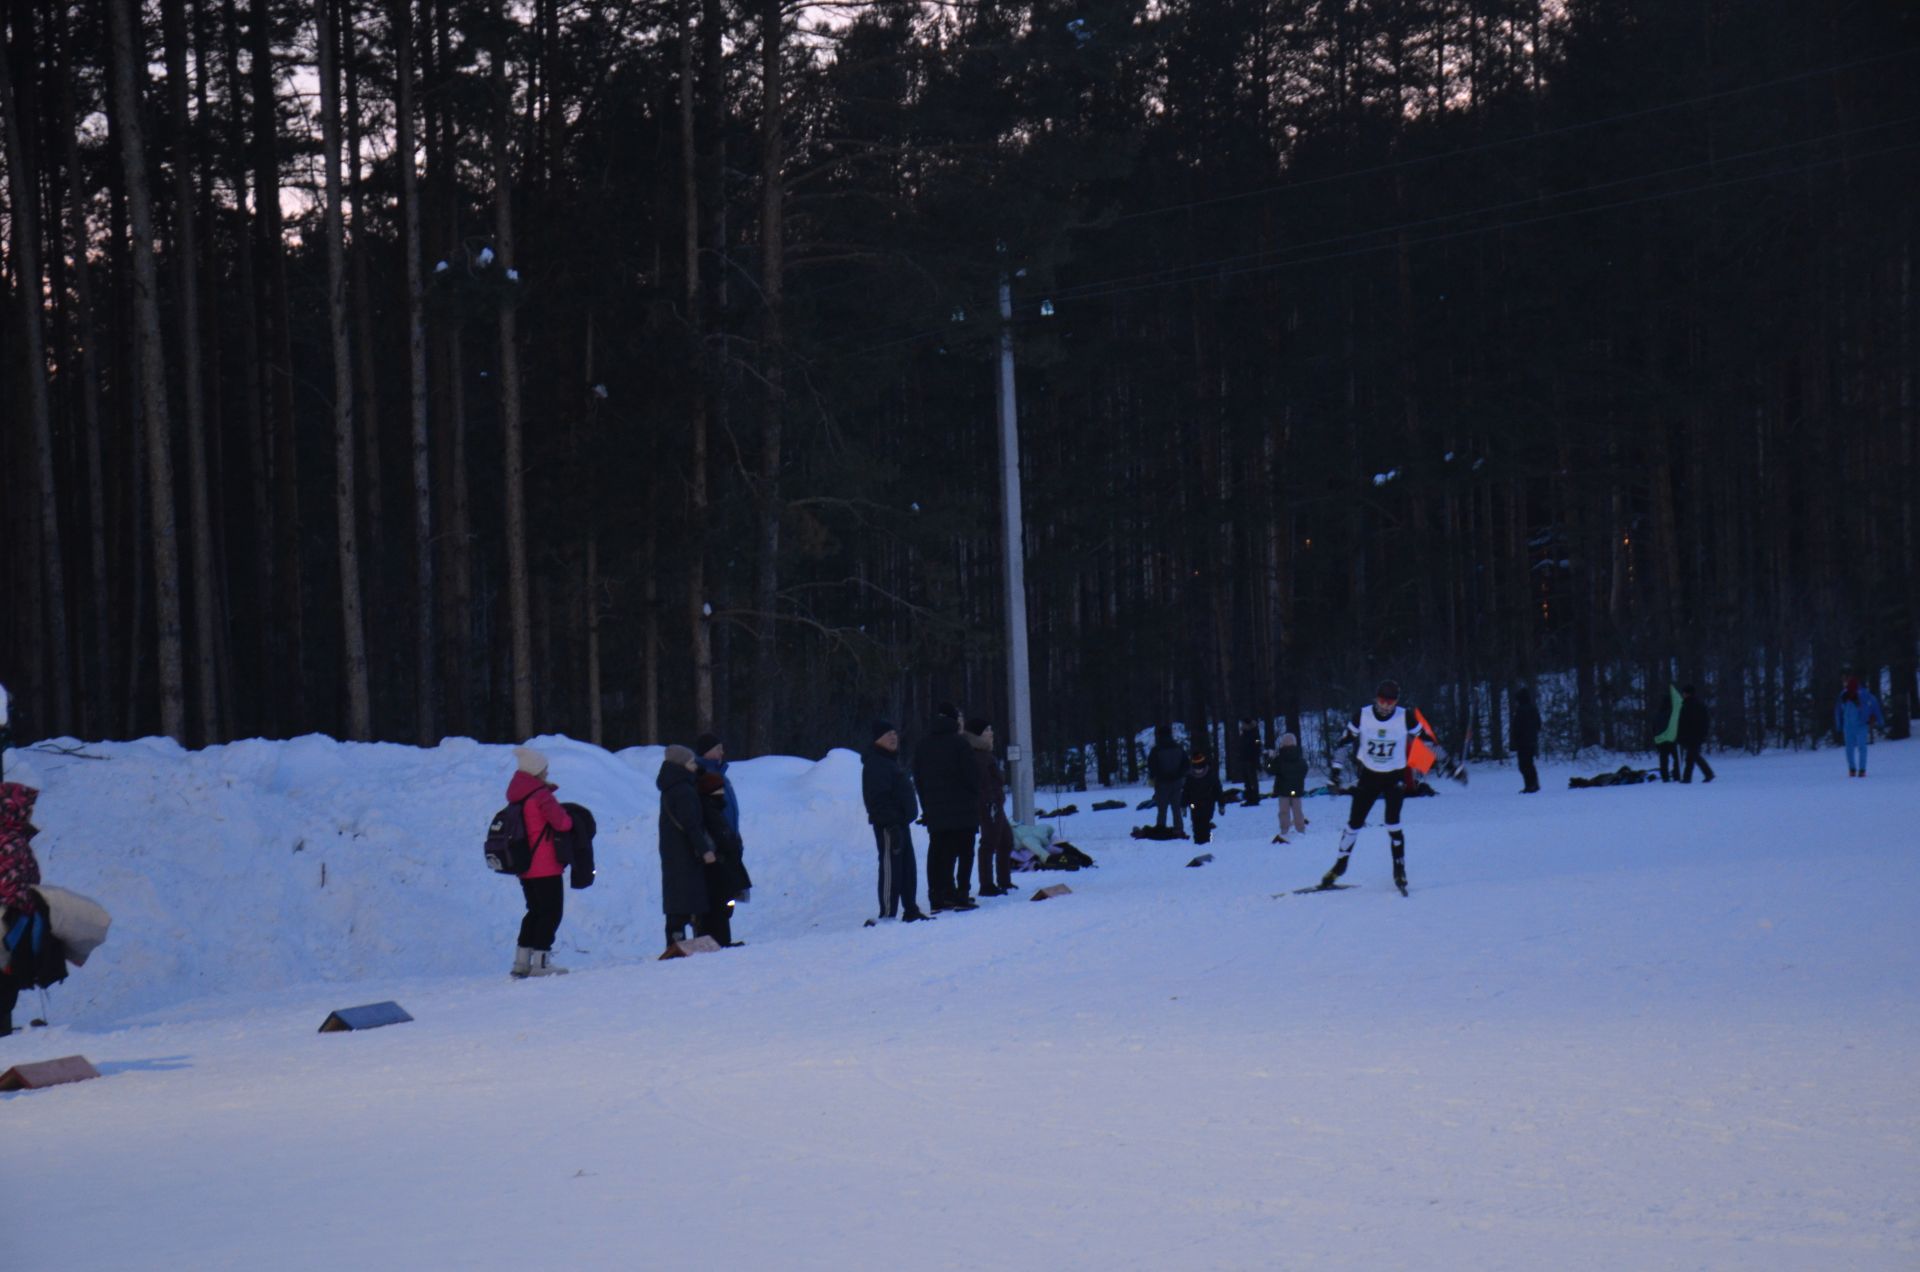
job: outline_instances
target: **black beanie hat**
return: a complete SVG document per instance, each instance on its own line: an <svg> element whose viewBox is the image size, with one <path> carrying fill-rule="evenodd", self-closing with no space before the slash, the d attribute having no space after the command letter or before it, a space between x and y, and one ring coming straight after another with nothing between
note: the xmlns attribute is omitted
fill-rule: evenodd
<svg viewBox="0 0 1920 1272"><path fill-rule="evenodd" d="M871 738L876 741L888 733L895 731L895 726L888 720L881 718L875 718L871 724Z"/></svg>
<svg viewBox="0 0 1920 1272"><path fill-rule="evenodd" d="M1392 701L1397 701L1400 696L1400 687L1397 681L1390 679L1381 681L1376 689L1375 697Z"/></svg>
<svg viewBox="0 0 1920 1272"><path fill-rule="evenodd" d="M954 704L948 701L943 701L936 707L936 715L953 719L957 722L960 718L959 710Z"/></svg>
<svg viewBox="0 0 1920 1272"><path fill-rule="evenodd" d="M967 732L976 736L982 735L987 730L992 727L992 723L985 718L976 716L968 719L964 725Z"/></svg>
<svg viewBox="0 0 1920 1272"><path fill-rule="evenodd" d="M696 755L704 757L709 751L722 744L722 739L714 732L704 732L697 736L692 747Z"/></svg>

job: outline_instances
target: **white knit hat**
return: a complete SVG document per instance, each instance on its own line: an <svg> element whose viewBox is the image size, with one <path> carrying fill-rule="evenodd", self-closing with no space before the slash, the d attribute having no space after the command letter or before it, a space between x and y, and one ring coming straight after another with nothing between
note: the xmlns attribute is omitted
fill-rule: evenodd
<svg viewBox="0 0 1920 1272"><path fill-rule="evenodd" d="M537 777L544 776L548 770L548 759L544 754L530 747L515 747L514 752L518 770Z"/></svg>

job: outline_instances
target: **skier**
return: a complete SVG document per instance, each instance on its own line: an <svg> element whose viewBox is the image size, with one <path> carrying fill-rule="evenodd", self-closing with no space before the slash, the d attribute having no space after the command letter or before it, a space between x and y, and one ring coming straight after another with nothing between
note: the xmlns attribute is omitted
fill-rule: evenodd
<svg viewBox="0 0 1920 1272"><path fill-rule="evenodd" d="M1873 693L1862 687L1859 677L1850 675L1846 679L1835 709L1836 729L1842 736L1851 777L1864 777L1872 726L1878 724L1883 730L1886 726L1879 701Z"/></svg>
<svg viewBox="0 0 1920 1272"><path fill-rule="evenodd" d="M1410 786L1409 747L1417 738L1438 749L1438 742L1416 718L1414 711L1399 705L1400 690L1396 681L1384 680L1377 688L1372 706L1355 711L1345 733L1352 742L1357 777L1352 799L1348 824L1341 837L1337 858L1318 887L1331 890L1347 869L1351 851L1374 803L1384 797L1386 824L1391 847L1395 885L1403 896L1409 895L1404 858L1404 836L1400 826L1401 805Z"/></svg>
<svg viewBox="0 0 1920 1272"><path fill-rule="evenodd" d="M1191 768L1184 780L1181 799L1190 812L1194 843L1203 845L1209 843L1217 810L1224 812L1226 801L1220 781L1204 748L1197 748L1191 758Z"/></svg>

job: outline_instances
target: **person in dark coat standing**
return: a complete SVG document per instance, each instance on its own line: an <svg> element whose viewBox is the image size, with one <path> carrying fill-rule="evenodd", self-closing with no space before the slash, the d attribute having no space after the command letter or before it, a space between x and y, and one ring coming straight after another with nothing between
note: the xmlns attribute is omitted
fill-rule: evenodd
<svg viewBox="0 0 1920 1272"><path fill-rule="evenodd" d="M1521 686L1513 692L1510 711L1509 733L1519 770L1523 778L1523 793L1537 793L1540 789L1535 763L1541 726L1541 720L1530 689Z"/></svg>
<svg viewBox="0 0 1920 1272"><path fill-rule="evenodd" d="M978 904L969 895L975 835L979 827L978 798L979 780L971 746L962 735L958 709L948 702L939 705L927 738L917 746L912 768L925 823L929 827L928 870L928 897L932 911L976 909Z"/></svg>
<svg viewBox="0 0 1920 1272"><path fill-rule="evenodd" d="M1248 807L1257 806L1261 799L1260 791L1262 746L1259 721L1251 719L1243 720L1238 740L1238 754L1239 768L1245 782L1243 804Z"/></svg>
<svg viewBox="0 0 1920 1272"><path fill-rule="evenodd" d="M707 886L705 867L716 864L719 858L708 839L703 802L696 785L697 766L693 752L683 745L668 746L655 782L660 801L659 838L662 878L661 892L667 949L685 936L687 926L698 921L712 909L712 902Z"/></svg>
<svg viewBox="0 0 1920 1272"><path fill-rule="evenodd" d="M508 802L520 806L533 861L520 880L526 905L510 975L516 978L562 974L569 970L551 963L551 949L563 915L565 889L562 877L567 862L562 856L557 834L573 830L573 818L554 796L557 785L547 780L548 760L542 753L529 747L515 748L517 769L507 789Z"/></svg>
<svg viewBox="0 0 1920 1272"><path fill-rule="evenodd" d="M715 859L702 862L710 908L694 920L694 934L712 936L723 948L744 944L734 940L731 923L736 902L749 895L751 882L744 865L740 838L727 815L726 787L723 776L700 765L696 756L695 788L699 795L704 829Z"/></svg>
<svg viewBox="0 0 1920 1272"><path fill-rule="evenodd" d="M978 813L980 825L979 861L979 896L1000 896L1019 889L1011 881L1013 839L1012 828L1005 809L1006 786L995 755L993 726L990 721L978 717L967 720L965 734L972 748L979 782Z"/></svg>
<svg viewBox="0 0 1920 1272"><path fill-rule="evenodd" d="M1168 810L1172 811L1173 827L1176 836L1184 837L1182 806L1183 789L1190 762L1186 749L1174 740L1169 725L1157 725L1155 732L1155 743L1147 757L1147 771L1153 786L1153 802L1156 814L1155 830L1165 829Z"/></svg>
<svg viewBox="0 0 1920 1272"><path fill-rule="evenodd" d="M1194 842L1199 845L1209 843L1217 809L1223 812L1226 801L1218 775L1204 749L1196 749L1191 757L1190 768L1182 786L1182 801L1191 814Z"/></svg>
<svg viewBox="0 0 1920 1272"><path fill-rule="evenodd" d="M30 841L38 832L31 820L38 793L37 789L16 782L0 782L0 937L13 930L15 923L39 909L39 901L32 889L41 882L39 866ZM12 950L0 948L0 1038L12 1033L12 1012L21 989L32 983L23 966L16 969Z"/></svg>
<svg viewBox="0 0 1920 1272"><path fill-rule="evenodd" d="M1285 732L1281 737L1270 762L1270 770L1275 780L1275 796L1279 803L1279 830L1273 841L1277 843L1287 843L1286 834L1291 829L1297 833L1304 832L1307 824L1302 805L1309 768L1305 754L1294 732Z"/></svg>
<svg viewBox="0 0 1920 1272"><path fill-rule="evenodd" d="M1682 783L1690 783L1696 766L1701 770L1704 782L1711 782L1716 776L1701 753L1709 734L1710 720L1708 707L1698 696L1693 685L1686 685L1683 690L1676 739L1684 755L1684 765L1681 779Z"/></svg>
<svg viewBox="0 0 1920 1272"><path fill-rule="evenodd" d="M862 756L862 797L875 838L878 859L879 918L912 922L930 918L916 904L916 862L910 829L919 812L913 784L898 762L899 736L891 722L878 718L872 723L872 741Z"/></svg>

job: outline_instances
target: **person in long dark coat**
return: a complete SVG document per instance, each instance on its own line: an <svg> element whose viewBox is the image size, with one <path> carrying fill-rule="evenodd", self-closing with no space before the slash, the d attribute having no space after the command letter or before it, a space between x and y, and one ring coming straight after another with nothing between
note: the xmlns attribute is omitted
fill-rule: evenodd
<svg viewBox="0 0 1920 1272"><path fill-rule="evenodd" d="M1289 842L1285 837L1290 828L1300 834L1307 826L1302 804L1309 767L1304 751L1293 732L1282 734L1271 760L1270 770L1275 780L1274 791L1279 804L1279 830L1274 839L1278 843Z"/></svg>
<svg viewBox="0 0 1920 1272"><path fill-rule="evenodd" d="M1239 768L1245 782L1243 804L1248 807L1257 806L1260 802L1261 767L1262 747L1259 721L1251 719L1243 720L1237 744Z"/></svg>
<svg viewBox="0 0 1920 1272"><path fill-rule="evenodd" d="M979 826L978 779L972 748L961 733L959 713L950 703L940 704L926 738L916 749L913 764L914 781L929 834L928 865L928 895L931 908L937 913L944 910L970 910L978 907L969 894L974 838Z"/></svg>
<svg viewBox="0 0 1920 1272"><path fill-rule="evenodd" d="M1707 705L1698 697L1694 686L1690 685L1683 688L1677 731L1677 742L1684 754L1684 766L1680 782L1690 783L1696 766L1702 771L1704 783L1713 781L1716 775L1701 753L1709 732L1710 719Z"/></svg>
<svg viewBox="0 0 1920 1272"><path fill-rule="evenodd" d="M979 780L978 813L980 825L979 860L979 896L1000 896L1019 889L1011 881L1013 839L1012 827L1005 809L1006 784L995 755L993 725L983 718L972 718L966 724L966 735L972 748Z"/></svg>
<svg viewBox="0 0 1920 1272"><path fill-rule="evenodd" d="M709 842L701 796L697 790L695 756L686 746L669 746L655 782L660 797L659 838L662 878L662 900L667 948L683 937L687 926L711 910L711 902L704 866L715 864L719 858Z"/></svg>
<svg viewBox="0 0 1920 1272"><path fill-rule="evenodd" d="M878 860L879 918L913 922L931 918L916 905L916 861L910 827L920 814L913 784L899 763L899 735L889 720L877 719L872 724L872 742L862 756L862 797L875 838Z"/></svg>
<svg viewBox="0 0 1920 1272"><path fill-rule="evenodd" d="M1510 739L1515 752L1517 765L1523 778L1523 793L1537 793L1540 789L1535 763L1541 727L1541 720L1530 689L1522 687L1513 691L1509 725Z"/></svg>
<svg viewBox="0 0 1920 1272"><path fill-rule="evenodd" d="M702 862L710 908L694 920L694 933L713 937L723 948L744 944L733 939L732 925L735 903L749 895L751 883L744 864L742 842L730 812L731 788L722 775L705 766L696 755L695 787L699 795L704 827L714 859Z"/></svg>

